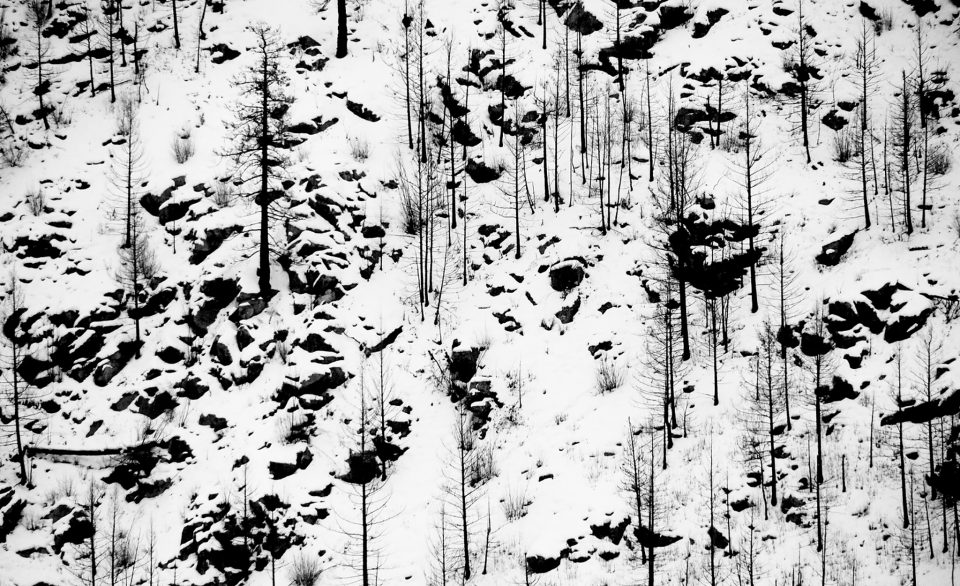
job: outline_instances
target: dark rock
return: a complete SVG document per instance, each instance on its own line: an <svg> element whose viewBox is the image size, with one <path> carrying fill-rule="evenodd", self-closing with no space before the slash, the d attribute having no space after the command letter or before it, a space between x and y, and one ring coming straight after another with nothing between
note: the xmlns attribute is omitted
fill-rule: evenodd
<svg viewBox="0 0 960 586"><path fill-rule="evenodd" d="M296 464L277 462L269 462L268 469L272 479L279 480L286 478L296 473L299 469Z"/></svg>
<svg viewBox="0 0 960 586"><path fill-rule="evenodd" d="M322 352L336 353L335 349L327 343L323 336L316 332L311 332L306 338L301 341L298 345L306 351L311 353Z"/></svg>
<svg viewBox="0 0 960 586"><path fill-rule="evenodd" d="M729 540L718 530L712 525L708 530L708 535L710 538L711 546L716 549L725 549L729 543Z"/></svg>
<svg viewBox="0 0 960 586"><path fill-rule="evenodd" d="M333 397L330 392L344 384L350 377L339 367L333 367L325 372L312 374L301 383L294 381L286 381L272 398L282 405L286 405L290 398L298 398L301 406L305 409L312 410L320 409L331 401Z"/></svg>
<svg viewBox="0 0 960 586"><path fill-rule="evenodd" d="M136 411L142 415L154 419L172 411L179 404L168 391L162 391L150 398L139 396L136 401Z"/></svg>
<svg viewBox="0 0 960 586"><path fill-rule="evenodd" d="M217 277L204 282L200 288L200 292L208 298L202 302L196 312L187 317L196 331L204 332L216 320L219 313L230 304L240 291L237 280Z"/></svg>
<svg viewBox="0 0 960 586"><path fill-rule="evenodd" d="M467 382L476 374L479 357L481 352L481 348L456 348L456 345L450 354L448 368L451 376L454 381Z"/></svg>
<svg viewBox="0 0 960 586"><path fill-rule="evenodd" d="M380 466L378 462L376 452L372 451L351 453L348 457L347 463L348 467L348 471L339 478L345 482L353 484L366 484L380 476Z"/></svg>
<svg viewBox="0 0 960 586"><path fill-rule="evenodd" d="M364 226L361 230L361 235L365 238L382 238L386 235L386 231L382 226L378 225L370 225Z"/></svg>
<svg viewBox="0 0 960 586"><path fill-rule="evenodd" d="M365 356L370 356L370 355L381 351L394 342L402 331L403 326L401 325L382 338L379 342L368 348L364 349Z"/></svg>
<svg viewBox="0 0 960 586"><path fill-rule="evenodd" d="M850 383L844 379L838 376L834 376L830 386L824 385L818 388L816 392L821 398L822 403L829 403L846 399L854 399L859 396L859 392L855 391Z"/></svg>
<svg viewBox="0 0 960 586"><path fill-rule="evenodd" d="M528 572L534 574L541 574L549 572L559 567L564 555L553 557L545 557L538 555L526 557L526 567Z"/></svg>
<svg viewBox="0 0 960 586"><path fill-rule="evenodd" d="M277 462L270 462L268 468L271 475L274 480L279 480L290 476L300 470L306 469L312 461L313 457L309 449L305 449L297 454L296 463L292 464Z"/></svg>
<svg viewBox="0 0 960 586"><path fill-rule="evenodd" d="M619 544L627 528L630 524L630 517L625 517L619 523L615 525L609 520L600 525L590 525L591 533L598 539L606 539L610 541L614 544Z"/></svg>
<svg viewBox="0 0 960 586"><path fill-rule="evenodd" d="M222 417L220 417L208 413L200 416L200 425L205 425L215 431L219 431L227 427L227 420Z"/></svg>
<svg viewBox="0 0 960 586"><path fill-rule="evenodd" d="M700 110L687 107L681 107L677 112L674 119L674 125L676 129L686 133L699 123L709 120L709 116L704 110Z"/></svg>
<svg viewBox="0 0 960 586"><path fill-rule="evenodd" d="M582 281L585 275L584 267L582 262L576 259L568 259L557 263L552 266L549 273L551 286L555 291L568 291L579 285Z"/></svg>
<svg viewBox="0 0 960 586"><path fill-rule="evenodd" d="M595 358L597 358L600 352L607 352L611 350L613 346L612 342L608 341L604 341L597 344L588 346L588 350L591 355Z"/></svg>
<svg viewBox="0 0 960 586"><path fill-rule="evenodd" d="M219 336L212 342L210 353L214 361L223 365L229 365L233 363L233 357L227 345L223 343Z"/></svg>
<svg viewBox="0 0 960 586"><path fill-rule="evenodd" d="M891 306L893 296L899 291L907 291L911 290L898 282L897 282L895 283L888 283L876 290L871 290L863 291L862 295L869 299L875 309L882 310L888 310Z"/></svg>
<svg viewBox="0 0 960 586"><path fill-rule="evenodd" d="M816 257L816 261L820 264L826 266L836 266L852 245L856 234L856 230L835 240L823 246L821 252Z"/></svg>
<svg viewBox="0 0 960 586"><path fill-rule="evenodd" d="M682 26L692 18L693 14L687 6L681 4L677 5L662 5L659 11L660 17L660 27L665 30L670 30Z"/></svg>
<svg viewBox="0 0 960 586"><path fill-rule="evenodd" d="M254 340L254 339L247 328L243 326L239 326L237 330L236 342L238 347L241 351L251 344Z"/></svg>
<svg viewBox="0 0 960 586"><path fill-rule="evenodd" d="M346 106L349 111L365 121L376 122L380 120L380 117L361 104L348 100L347 101Z"/></svg>
<svg viewBox="0 0 960 586"><path fill-rule="evenodd" d="M176 298L177 292L176 288L172 287L165 287L150 295L146 302L140 308L138 313L131 308L129 312L133 318L138 315L141 319L147 317L157 315L164 311L167 306Z"/></svg>
<svg viewBox="0 0 960 586"><path fill-rule="evenodd" d="M705 23L700 21L694 23L694 27L692 36L695 40L706 36L715 24L719 22L723 16L727 14L729 11L721 7L706 12L707 20Z"/></svg>
<svg viewBox="0 0 960 586"><path fill-rule="evenodd" d="M176 385L181 390L177 392L177 396L186 398L192 400L197 400L209 392L209 386L201 382L200 379L193 375L189 375Z"/></svg>
<svg viewBox="0 0 960 586"><path fill-rule="evenodd" d="M239 56L240 52L223 43L219 43L204 49L211 54L213 63L217 64L221 64L227 61L232 60Z"/></svg>
<svg viewBox="0 0 960 586"><path fill-rule="evenodd" d="M682 538L679 536L671 536L653 532L648 528L639 524L634 530L634 536L638 544L643 547L650 547L659 548L666 547L677 542Z"/></svg>
<svg viewBox="0 0 960 586"><path fill-rule="evenodd" d="M267 308L267 303L259 294L247 293L242 293L238 298L238 306L229 319L235 323L253 318L263 312Z"/></svg>
<svg viewBox="0 0 960 586"><path fill-rule="evenodd" d="M184 358L184 353L180 349L173 346L167 346L156 355L167 364L175 364L181 362Z"/></svg>
<svg viewBox="0 0 960 586"><path fill-rule="evenodd" d="M494 168L487 166L484 161L478 162L471 158L467 160L466 171L471 181L477 184L482 184L492 182L500 178L503 172L503 167Z"/></svg>
<svg viewBox="0 0 960 586"><path fill-rule="evenodd" d="M937 12L940 9L935 0L903 0L904 2L912 7L917 16L923 17L929 14Z"/></svg>
<svg viewBox="0 0 960 586"><path fill-rule="evenodd" d="M139 395L136 391L130 391L121 396L121 398L111 405L111 409L115 411L124 411L132 405L134 401Z"/></svg>
<svg viewBox="0 0 960 586"><path fill-rule="evenodd" d="M578 32L584 36L587 36L603 29L603 25L598 18L584 8L581 2L576 2L569 11L564 21L564 25L573 31Z"/></svg>
<svg viewBox="0 0 960 586"><path fill-rule="evenodd" d="M573 302L564 306L555 314L561 323L568 324L573 321L580 308L581 303L581 299L579 295L575 295Z"/></svg>
<svg viewBox="0 0 960 586"><path fill-rule="evenodd" d="M897 314L895 319L887 323L884 333L884 340L889 343L896 343L907 339L922 328L933 313L935 308L932 306L925 308L915 315L903 314Z"/></svg>
<svg viewBox="0 0 960 586"><path fill-rule="evenodd" d="M214 228L210 228L205 230L201 239L197 239L193 246L192 252L189 260L191 264L198 264L202 262L220 247L226 239L235 234L242 232L242 226L235 225L226 227Z"/></svg>
<svg viewBox="0 0 960 586"><path fill-rule="evenodd" d="M106 386L113 378L138 352L143 343L142 342L131 341L118 343L118 350L104 359L99 363L94 371L93 376L94 383L98 386Z"/></svg>
<svg viewBox="0 0 960 586"><path fill-rule="evenodd" d="M38 259L57 258L61 257L63 253L62 249L55 243L66 243L67 237L57 233L49 233L35 238L24 236L17 237L14 241L12 247L6 249L10 252L14 252L20 258L34 258Z"/></svg>
<svg viewBox="0 0 960 586"><path fill-rule="evenodd" d="M831 109L822 119L823 124L834 131L839 131L848 124L848 120L845 117L839 116L836 109Z"/></svg>
<svg viewBox="0 0 960 586"><path fill-rule="evenodd" d="M21 356L17 371L24 381L34 386L41 388L52 382L52 378L48 372L52 365L49 361L41 359L31 354Z"/></svg>
<svg viewBox="0 0 960 586"><path fill-rule="evenodd" d="M21 520L22 514L26 506L26 501L18 496L16 489L13 487L0 488L0 543L5 543L8 535L14 530Z"/></svg>
<svg viewBox="0 0 960 586"><path fill-rule="evenodd" d="M58 554L62 552L64 547L69 544L76 545L82 544L89 536L92 530L92 526L89 520L82 511L74 509L68 516L56 523L53 536L53 551Z"/></svg>

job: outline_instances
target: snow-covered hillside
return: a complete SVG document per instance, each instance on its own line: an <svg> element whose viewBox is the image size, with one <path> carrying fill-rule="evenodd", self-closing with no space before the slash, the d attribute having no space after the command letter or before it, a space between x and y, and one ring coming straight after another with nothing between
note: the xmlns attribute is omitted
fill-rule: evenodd
<svg viewBox="0 0 960 586"><path fill-rule="evenodd" d="M346 0L346 56L338 56L338 0L0 0L0 585L477 584L599 585L604 584L953 584L960 543L960 374L956 365L960 313L957 73L960 5L952 0Z"/></svg>

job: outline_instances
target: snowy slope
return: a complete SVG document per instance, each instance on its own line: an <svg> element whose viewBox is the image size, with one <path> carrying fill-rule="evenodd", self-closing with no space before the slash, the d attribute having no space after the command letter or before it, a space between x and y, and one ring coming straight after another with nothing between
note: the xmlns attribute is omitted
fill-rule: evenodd
<svg viewBox="0 0 960 586"><path fill-rule="evenodd" d="M321 584L360 583L360 484L348 482L361 410L372 414L370 390L390 387L387 480L373 482L375 584L437 584L438 551L446 551L450 583L461 583L462 537L457 527L457 425L465 411L487 470L470 509L472 584L635 584L648 578L623 465L633 431L647 466L660 415L649 394L658 366L650 348L663 284L653 194L661 187L662 149L649 182L643 126L636 120L630 181L615 143L616 223L602 234L595 186L581 179L579 104L560 117L558 169L548 155L549 181L563 198L558 212L544 200L540 127L531 123L525 173L532 196L513 217L511 135L499 147L497 2L428 0L425 77L435 119L446 121L437 80L446 78L448 38L459 104L470 90L467 123L481 141L468 156L505 174L486 184L467 179L458 230L447 234L448 210L437 215L438 280L445 290L422 311L417 297L418 239L404 232L399 167L412 170L404 97L404 3L394 0L350 0L349 56L335 59L336 3L250 0L207 3L197 72L199 1L177 3L182 48L174 49L170 2L123 3L127 24L142 17L143 82L135 83L132 62L116 68L118 96L138 94L144 166L145 221L159 270L149 289L140 356L132 352L133 329L118 271L117 191L109 172L121 147L103 59L95 63L98 94L90 97L78 0L57 2L44 39L55 82L44 98L64 111L47 131L38 117L26 5L15 0L0 5L17 50L4 60L0 102L13 122L2 138L25 153L19 165L0 168L0 273L18 281L26 310L10 322L30 360L22 369L36 398L24 442L35 448L28 485L19 485L5 397L0 472L0 586L87 583L88 495L96 492L100 582L109 583L108 554L112 519L137 542L136 563L120 572L127 583L202 584L288 584L298 562L318 559ZM720 405L714 405L709 325L702 294L690 294L692 359L684 364L678 426L663 470L662 445L654 443L659 532L676 540L657 550L656 584L710 584L710 458L714 464L717 583L746 583L748 537L754 529L757 584L784 584L802 572L804 583L894 585L910 578L911 561L902 520L897 426L878 423L894 411L897 353L903 357L904 397L924 403L917 355L925 326L935 332L939 345L936 463L947 461L956 410L951 363L958 333L949 320L959 287L955 166L937 180L925 226L905 235L899 211L891 218L882 180L869 204L875 225L865 231L856 170L834 161L834 131L821 121L829 111L855 124L844 103L858 101L850 66L863 10L859 1L807 0L804 8L824 80L811 123L811 165L794 131L797 110L785 96L784 45L796 37L794 4L778 0L643 1L624 12L623 37L654 38L651 60L628 59L627 95L639 110L645 108L645 71L649 63L653 118L665 133L667 95L695 114L717 97L713 74L751 75L767 171L758 242L768 253L758 268L760 311L751 314L747 285L730 296L730 346L718 355ZM819 553L808 462L815 421L807 356L791 366L792 430L777 436L780 503L769 510L741 448L759 329L779 317L776 248L782 237L795 277L794 324L821 307L847 339L828 369L852 389L824 405L826 549ZM264 21L280 33L296 138L285 185L291 219L274 230L293 260L273 263L274 296L265 304L257 296L256 205L217 196L235 172L225 152L239 91L232 82L253 62L251 24ZM516 111L536 117L544 84L554 87L554 52L574 39L563 30L570 13L594 15L601 29L582 38L591 108L622 104L609 50L616 40L613 1L547 2L547 50L543 50L536 2L515 2L507 72L523 87ZM915 500L917 584L951 584L954 556L943 552L942 532L956 551L954 509L925 486L928 418L922 412L906 425L906 471ZM928 1L873 0L865 4L893 25L877 37L878 77L872 99L874 133L895 116L900 71L914 72L915 26ZM711 149L699 121L698 193L717 204L705 217L740 216L739 150ZM956 91L957 7L943 0L924 17L931 68L946 70L945 90ZM934 141L951 156L959 138L951 93L943 101ZM736 115L723 129L733 134L742 122L743 84L731 80L723 109ZM817 262L823 246L856 231L852 246L834 267ZM583 280L560 292L550 285L553 268L582 267ZM170 145L188 133L196 154L179 164ZM615 389L600 393L596 378L601 367L620 375ZM465 70L468 51L479 51L483 78ZM46 208L34 215L26 199L39 190ZM124 456L49 453L118 449ZM874 293L899 282L884 305Z"/></svg>

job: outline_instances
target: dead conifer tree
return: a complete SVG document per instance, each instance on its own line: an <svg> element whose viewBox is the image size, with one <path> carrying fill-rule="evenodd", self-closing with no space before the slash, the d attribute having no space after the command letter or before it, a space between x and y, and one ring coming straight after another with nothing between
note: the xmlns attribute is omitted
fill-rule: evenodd
<svg viewBox="0 0 960 586"><path fill-rule="evenodd" d="M771 284L777 299L777 330L776 337L779 348L781 383L787 431L792 431L792 420L790 399L793 382L791 375L791 367L794 363L790 352L799 346L799 339L794 329L794 322L796 318L796 310L802 301L798 281L798 273L793 267L793 254L787 250L783 234L781 231L776 251L776 259L773 265Z"/></svg>
<svg viewBox="0 0 960 586"><path fill-rule="evenodd" d="M874 137L870 131L871 126L870 101L874 93L878 74L878 64L876 50L876 38L865 17L861 21L861 30L856 42L854 54L854 68L858 93L861 102L859 112L856 159L859 175L865 228L869 229L872 225L869 206L868 171L872 158Z"/></svg>
<svg viewBox="0 0 960 586"><path fill-rule="evenodd" d="M912 234L913 230L911 187L914 180L911 168L914 143L914 132L915 114L914 102L911 98L911 88L906 72L902 71L897 104L896 117L892 124L893 129L892 142L896 152L897 178L902 199L903 226L907 235Z"/></svg>
<svg viewBox="0 0 960 586"><path fill-rule="evenodd" d="M747 231L747 253L752 257L756 257L757 261L751 262L749 266L751 312L756 313L759 309L757 277L757 268L763 249L757 247L756 241L760 234L761 226L760 220L765 214L765 198L774 160L767 156L768 152L757 137L759 117L751 109L751 91L748 83L744 93L744 113L738 139L742 146L742 154L732 162L737 175L734 180L740 188L739 202L745 222L744 226Z"/></svg>
<svg viewBox="0 0 960 586"><path fill-rule="evenodd" d="M251 185L244 194L259 207L258 236L258 276L260 295L265 300L272 296L270 258L285 251L282 243L271 237L271 228L286 219L282 205L288 198L281 182L289 160L286 150L287 112L294 99L285 91L289 82L281 63L285 51L277 31L263 24L256 24L249 28L254 38L253 61L233 83L242 96L234 108L234 121L230 124L231 140L223 154L233 161L237 178L235 184L242 186Z"/></svg>
<svg viewBox="0 0 960 586"><path fill-rule="evenodd" d="M795 130L800 136L806 159L809 165L812 161L810 150L810 115L819 108L819 81L822 77L814 49L813 38L814 33L805 16L803 0L797 0L795 39L789 46L787 56L786 71L792 78L794 83L792 99L797 110L798 120Z"/></svg>
<svg viewBox="0 0 960 586"><path fill-rule="evenodd" d="M480 445L476 432L472 415L461 406L458 410L453 431L453 441L450 466L444 474L445 480L444 484L445 506L452 511L448 520L450 529L456 537L453 538L458 545L456 570L463 581L468 581L474 573L473 556L476 550L473 544L475 524L481 519L475 508L482 498L484 486L495 473L492 454Z"/></svg>
<svg viewBox="0 0 960 586"><path fill-rule="evenodd" d="M43 0L28 0L26 5L28 21L32 29L32 34L30 42L30 51L33 58L32 66L36 68L36 83L32 92L37 96L39 107L34 116L42 119L45 129L50 130L49 113L54 109L44 102L44 96L49 93L52 83L49 72L45 75L44 65L49 51L49 43L44 40L43 29L48 21L50 15L47 3Z"/></svg>
<svg viewBox="0 0 960 586"><path fill-rule="evenodd" d="M32 386L26 382L20 372L24 359L31 356L28 345L29 335L22 331L18 324L27 310L24 293L16 273L10 272L1 295L3 303L0 307L0 325L2 329L0 336L0 428L3 432L1 444L5 447L12 447L12 459L19 466L19 484L26 485L29 481L27 462L30 442L23 436L39 422L38 398Z"/></svg>
<svg viewBox="0 0 960 586"><path fill-rule="evenodd" d="M114 0L100 0L100 7L101 11L98 20L99 48L106 52L106 57L108 68L110 95L111 104L116 101L116 82L115 78L116 50L116 45L117 41L116 34L118 29L116 4Z"/></svg>
<svg viewBox="0 0 960 586"><path fill-rule="evenodd" d="M775 329L769 322L764 322L763 327L758 336L758 350L753 362L753 370L745 388L740 416L744 423L745 435L742 444L748 460L757 460L759 468L759 482L763 484L763 478L769 478L770 494L770 505L776 507L778 503L778 479L776 458L777 451L776 438L782 431L784 426L781 421L783 408L776 374L777 348ZM769 476L763 473L762 468L764 459L768 463L770 472Z"/></svg>
<svg viewBox="0 0 960 586"><path fill-rule="evenodd" d="M380 424L377 417L378 389L371 393L367 385L367 368L362 368L357 384L359 400L355 406L358 416L347 421L350 446L347 473L339 478L352 487L352 499L356 514L341 524L341 529L351 541L349 556L351 569L356 573L356 581L363 586L377 586L381 563L381 554L377 545L383 533L387 503L375 440Z"/></svg>

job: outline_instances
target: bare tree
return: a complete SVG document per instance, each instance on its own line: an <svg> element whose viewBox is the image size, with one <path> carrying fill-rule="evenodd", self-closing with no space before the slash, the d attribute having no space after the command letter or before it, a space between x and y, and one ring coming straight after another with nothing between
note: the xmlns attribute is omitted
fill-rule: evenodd
<svg viewBox="0 0 960 586"><path fill-rule="evenodd" d="M661 172L654 190L655 219L662 241L656 245L662 248L670 275L677 282L680 328L680 338L682 346L682 360L687 360L691 357L689 337L687 289L687 255L672 245L677 237L672 235L681 234L683 222L697 195L698 188L695 147L680 133L676 131L672 121L675 115L674 96L671 89L668 101L667 116L667 132L665 158L665 167Z"/></svg>
<svg viewBox="0 0 960 586"><path fill-rule="evenodd" d="M777 312L778 320L777 339L781 364L783 400L787 431L792 431L792 417L790 407L790 390L792 385L791 370L791 351L799 345L799 340L794 330L795 311L801 302L797 271L793 267L793 256L787 252L783 233L781 232L776 252L776 261L773 268L772 283L778 301Z"/></svg>
<svg viewBox="0 0 960 586"><path fill-rule="evenodd" d="M133 241L133 224L138 215L139 201L141 194L141 188L147 181L146 162L143 153L139 127L138 106L131 95L123 95L116 110L117 133L120 139L114 151L109 177L115 200L113 218L122 224L121 232L123 236L122 249L131 246Z"/></svg>
<svg viewBox="0 0 960 586"><path fill-rule="evenodd" d="M206 34L204 30L204 23L208 0L201 0L201 14L198 22L197 37L197 47L196 58L195 73L200 73L200 59L202 46L202 42L206 39Z"/></svg>
<svg viewBox="0 0 960 586"><path fill-rule="evenodd" d="M358 379L359 403L354 407L358 409L358 417L349 421L349 440L351 444L348 462L349 470L341 479L353 487L353 499L357 517L350 519L342 529L354 546L350 553L350 566L356 573L356 579L363 586L376 586L381 565L377 543L382 534L382 527L387 500L383 491L382 477L377 462L377 451L373 440L375 431L380 424L377 419L376 408L378 397L370 392L366 385L367 376L364 367Z"/></svg>
<svg viewBox="0 0 960 586"><path fill-rule="evenodd" d="M44 39L42 34L43 28L47 22L50 15L47 4L44 0L28 0L26 8L29 22L33 30L33 38L31 42L31 47L34 58L33 64L36 68L37 80L33 92L38 97L39 107L36 114L43 120L45 129L50 129L49 112L53 109L44 103L44 96L49 92L52 82L49 76L44 77L44 62L50 46Z"/></svg>
<svg viewBox="0 0 960 586"><path fill-rule="evenodd" d="M86 56L88 63L90 92L91 96L95 96L97 90L94 75L94 38L97 33L97 27L93 17L90 12L88 5L85 2L82 8L83 12L83 18L78 24L78 35L81 37L85 47Z"/></svg>
<svg viewBox="0 0 960 586"><path fill-rule="evenodd" d="M868 24L866 18L862 18L860 34L856 41L854 56L854 68L858 92L861 103L859 111L857 161L859 170L865 229L869 229L872 225L869 207L868 176L868 144L872 159L873 136L870 132L870 109L869 100L874 95L878 71L878 65L876 51L876 39L872 29Z"/></svg>
<svg viewBox="0 0 960 586"><path fill-rule="evenodd" d="M110 94L110 99L111 103L116 102L115 57L116 53L117 29L117 6L115 0L100 0L100 6L101 12L98 21L98 30L100 41L99 48L106 51L106 56L108 67Z"/></svg>
<svg viewBox="0 0 960 586"><path fill-rule="evenodd" d="M776 460L777 451L775 438L781 431L783 427L780 421L782 414L782 403L775 371L777 344L774 327L768 322L764 322L763 327L758 336L759 340L758 351L753 361L753 370L744 395L741 416L744 423L745 437L743 442L748 459L757 460L760 467L760 479L765 478L762 469L764 459L768 459L770 471L770 504L775 507L778 503L777 487L778 479Z"/></svg>
<svg viewBox="0 0 960 586"><path fill-rule="evenodd" d="M463 581L468 581L474 573L472 565L474 528L479 516L475 511L477 503L481 500L484 486L494 473L492 454L480 446L471 414L460 406L458 410L457 418L453 431L452 459L451 466L445 474L445 487L446 505L454 511L449 518L449 526L457 536L460 548L458 569Z"/></svg>
<svg viewBox="0 0 960 586"><path fill-rule="evenodd" d="M77 562L68 569L81 586L102 586L110 583L111 577L107 567L109 542L101 521L100 509L104 499L104 489L97 481L91 481L80 493L75 496L73 505L80 510L80 520L84 521L77 541L72 547L73 555Z"/></svg>
<svg viewBox="0 0 960 586"><path fill-rule="evenodd" d="M810 151L810 114L818 108L819 102L817 95L819 90L818 82L821 77L814 50L810 25L805 17L803 0L797 0L795 39L790 46L788 54L787 73L791 75L796 85L795 100L799 118L797 130L800 135L803 147L808 164L812 162Z"/></svg>
<svg viewBox="0 0 960 586"><path fill-rule="evenodd" d="M21 363L28 355L26 344L26 336L18 332L18 323L26 311L24 294L15 273L10 273L3 294L3 305L0 309L0 324L2 331L0 338L0 415L0 424L6 431L4 445L12 445L14 451L12 459L18 464L20 484L26 485L29 479L27 472L28 445L24 438L24 429L29 429L38 417L30 387L20 374ZM8 444L8 438L13 439Z"/></svg>
<svg viewBox="0 0 960 586"><path fill-rule="evenodd" d="M127 312L134 323L135 331L136 356L139 357L142 345L141 336L141 324L142 314L141 305L144 301L150 281L155 277L158 271L156 259L143 224L143 219L139 212L135 212L131 224L131 239L128 246L118 248L119 264L114 277L123 287L127 295Z"/></svg>
<svg viewBox="0 0 960 586"><path fill-rule="evenodd" d="M268 299L272 296L270 269L271 255L283 249L271 239L271 226L284 219L285 214L279 205L287 199L280 181L288 161L285 144L287 123L286 111L294 100L285 92L288 81L281 62L284 49L277 32L262 23L249 27L255 39L253 52L255 60L234 83L242 95L234 110L235 120L230 126L232 139L224 154L234 161L237 185L255 184L246 194L260 209L259 216L258 275L261 298Z"/></svg>
<svg viewBox="0 0 960 586"><path fill-rule="evenodd" d="M767 155L767 151L756 136L757 130L756 113L751 111L751 91L748 83L744 91L744 104L743 127L739 134L739 138L742 143L742 160L733 163L738 175L735 181L743 191L740 196L742 209L745 216L745 228L747 232L747 254L758 259L749 264L751 312L756 313L759 309L756 268L763 249L758 249L755 243L760 231L760 219L764 214L763 198L766 193L766 186L771 176L770 169L773 162Z"/></svg>
<svg viewBox="0 0 960 586"><path fill-rule="evenodd" d="M829 389L827 382L832 371L832 356L833 344L823 318L823 302L818 304L801 334L800 350L807 358L805 365L812 376L813 390L808 400L813 406L814 427L816 446L815 478L809 479L816 490L817 514L817 552L823 551L823 541L821 487L824 483L823 464L823 422L822 407L823 397Z"/></svg>
<svg viewBox="0 0 960 586"><path fill-rule="evenodd" d="M913 233L913 227L911 192L911 185L913 181L911 171L915 114L914 103L911 97L911 88L905 71L901 72L900 98L897 104L896 118L894 122L892 142L897 151L897 177L902 197L903 214L905 230L908 236Z"/></svg>

